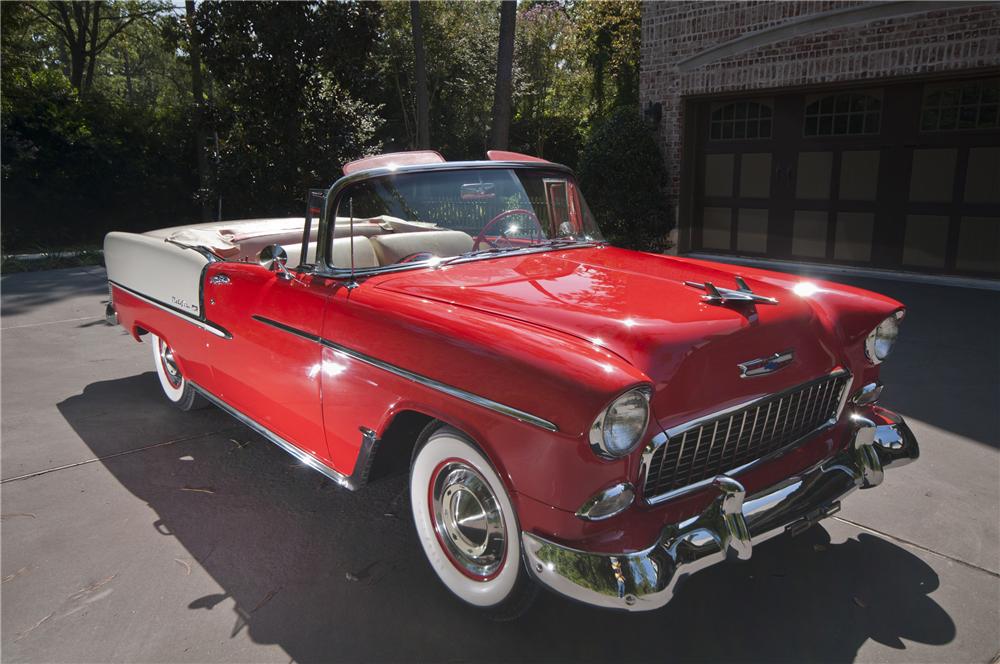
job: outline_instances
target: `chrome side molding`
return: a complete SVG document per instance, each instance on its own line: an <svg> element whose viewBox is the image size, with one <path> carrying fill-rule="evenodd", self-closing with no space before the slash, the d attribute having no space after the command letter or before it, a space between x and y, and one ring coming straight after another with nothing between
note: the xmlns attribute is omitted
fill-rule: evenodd
<svg viewBox="0 0 1000 664"><path fill-rule="evenodd" d="M408 380L493 411L522 422L536 426L552 432L557 432L558 428L554 423L526 412L410 371L341 345L328 339L262 316L255 314L251 318L261 323L289 333L321 344L350 358L391 373Z"/></svg>
<svg viewBox="0 0 1000 664"><path fill-rule="evenodd" d="M165 303L159 301L142 294L119 283L109 280L109 284L167 313L174 315L191 324L221 338L227 339L231 339L232 335L228 331L221 327L201 318L194 317L190 314Z"/></svg>
<svg viewBox="0 0 1000 664"><path fill-rule="evenodd" d="M348 476L334 469L318 458L293 444L222 400L199 385L189 380L189 384L208 401L286 452L301 463L319 472L340 486L352 490L357 490L367 483L375 451L379 441L371 429L361 428L362 442L353 473Z"/></svg>

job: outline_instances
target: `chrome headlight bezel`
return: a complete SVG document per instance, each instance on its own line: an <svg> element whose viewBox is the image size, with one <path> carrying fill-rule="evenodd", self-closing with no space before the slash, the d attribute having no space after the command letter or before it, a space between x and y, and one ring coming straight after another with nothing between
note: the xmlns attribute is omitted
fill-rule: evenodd
<svg viewBox="0 0 1000 664"><path fill-rule="evenodd" d="M648 428L650 416L650 400L652 391L649 386L644 385L629 389L618 396L597 416L589 431L589 440L591 448L595 455L603 459L612 460L623 458L635 450L641 442ZM632 407L638 404L642 409L641 426L632 426L634 433L626 446L618 445L610 438L615 423L610 419L620 414L616 406L623 408Z"/></svg>
<svg viewBox="0 0 1000 664"><path fill-rule="evenodd" d="M901 322L905 314L904 310L899 310L883 320L869 333L865 341L865 355L872 364L877 365L882 363L891 353L897 341ZM879 347L880 342L884 347Z"/></svg>

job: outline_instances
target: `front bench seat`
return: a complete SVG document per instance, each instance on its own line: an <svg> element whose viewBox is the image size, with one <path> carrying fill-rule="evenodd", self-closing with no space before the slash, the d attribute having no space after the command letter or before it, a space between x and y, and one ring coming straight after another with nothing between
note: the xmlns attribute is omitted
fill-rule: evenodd
<svg viewBox="0 0 1000 664"><path fill-rule="evenodd" d="M443 230L388 234L370 237L370 243L381 266L391 265L408 256L425 252L441 258L455 256L472 250L473 238L462 231Z"/></svg>

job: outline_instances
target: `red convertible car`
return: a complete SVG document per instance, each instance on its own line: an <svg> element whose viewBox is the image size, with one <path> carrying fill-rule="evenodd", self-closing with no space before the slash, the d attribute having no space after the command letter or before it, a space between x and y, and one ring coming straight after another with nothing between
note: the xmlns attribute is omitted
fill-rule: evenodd
<svg viewBox="0 0 1000 664"><path fill-rule="evenodd" d="M678 581L711 564L750 557L755 545L782 532L797 533L835 512L850 492L880 485L885 470L918 458L918 444L901 417L879 406L879 367L895 344L904 309L898 301L864 290L769 271L613 248L605 243L570 170L516 153L491 152L484 162L446 162L434 151L375 156L345 166L345 176L311 202L305 218L234 221L107 236L105 244L111 302L106 315L149 345L163 391L181 410L211 402L318 472L352 490L392 473L406 472L417 535L436 574L459 599L505 618L524 611L540 586L592 605L634 611L656 609L670 600Z"/></svg>

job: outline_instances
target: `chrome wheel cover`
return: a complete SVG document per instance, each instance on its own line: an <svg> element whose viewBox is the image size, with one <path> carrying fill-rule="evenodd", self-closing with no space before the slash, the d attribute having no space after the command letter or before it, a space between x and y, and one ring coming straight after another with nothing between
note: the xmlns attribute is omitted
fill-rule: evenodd
<svg viewBox="0 0 1000 664"><path fill-rule="evenodd" d="M437 534L453 564L466 575L482 580L490 579L499 572L504 562L507 535L501 508L487 481L472 467L458 460L444 462L432 479L430 494L431 512Z"/></svg>
<svg viewBox="0 0 1000 664"><path fill-rule="evenodd" d="M169 383L175 388L179 388L183 381L180 371L177 365L171 348L161 339L159 341L159 354L161 363L166 373L166 377Z"/></svg>

